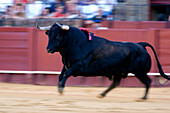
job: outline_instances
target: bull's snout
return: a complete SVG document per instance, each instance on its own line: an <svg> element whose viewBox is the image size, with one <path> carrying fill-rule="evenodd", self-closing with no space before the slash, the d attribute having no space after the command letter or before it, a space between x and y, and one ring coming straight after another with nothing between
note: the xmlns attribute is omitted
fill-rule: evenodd
<svg viewBox="0 0 170 113"><path fill-rule="evenodd" d="M52 49L47 49L47 53L54 53Z"/></svg>

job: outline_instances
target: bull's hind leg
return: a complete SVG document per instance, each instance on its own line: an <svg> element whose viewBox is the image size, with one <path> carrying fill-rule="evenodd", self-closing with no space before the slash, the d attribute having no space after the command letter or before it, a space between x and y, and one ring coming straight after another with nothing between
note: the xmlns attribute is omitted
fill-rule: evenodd
<svg viewBox="0 0 170 113"><path fill-rule="evenodd" d="M148 99L147 98L148 93L150 86L151 83L151 79L149 78L147 74L135 74L136 77L144 84L145 84L146 89L145 92L144 96L141 98L144 100Z"/></svg>
<svg viewBox="0 0 170 113"><path fill-rule="evenodd" d="M120 84L121 76L114 76L112 84L109 86L109 88L102 93L97 96L99 98L101 98L105 97L107 93Z"/></svg>

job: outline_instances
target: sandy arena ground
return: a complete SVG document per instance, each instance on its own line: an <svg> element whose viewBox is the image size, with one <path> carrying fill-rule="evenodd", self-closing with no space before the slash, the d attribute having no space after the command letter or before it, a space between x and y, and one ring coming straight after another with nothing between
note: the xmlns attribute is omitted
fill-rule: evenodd
<svg viewBox="0 0 170 113"><path fill-rule="evenodd" d="M107 88L105 87L66 87L63 95L59 95L57 92L57 87L53 86L44 86L32 85L18 84L14 84L0 83L0 113L170 113L170 88L151 88L149 95L149 100L142 102L138 102L135 100L143 96L144 88L117 88L110 92L106 97L102 99L96 98L96 94L97 95Z"/></svg>

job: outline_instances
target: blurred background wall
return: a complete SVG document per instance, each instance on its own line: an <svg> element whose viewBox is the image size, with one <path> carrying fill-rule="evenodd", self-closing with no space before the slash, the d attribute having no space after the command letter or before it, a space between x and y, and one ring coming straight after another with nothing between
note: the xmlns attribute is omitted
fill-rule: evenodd
<svg viewBox="0 0 170 113"><path fill-rule="evenodd" d="M0 82L24 83L46 85L57 85L58 79L58 74L40 73L33 74L22 72L21 71L50 71L60 72L62 67L61 56L57 53L51 55L46 53L46 47L48 40L44 32L37 30L34 26L37 21L42 26L51 25L57 21L57 22L80 28L80 27L84 27L98 36L104 37L113 41L127 41L136 42L145 41L151 43L155 48L163 68L166 73L170 73L170 60L169 62L170 54L169 50L170 48L170 34L169 23L170 1L168 0L95 0L5 0L0 0L0 70ZM70 77L66 85L77 86L106 86L111 83L104 77ZM134 77L130 75L127 79L123 79L120 86L138 87L143 85ZM152 67L151 72L158 72L154 57L152 52L149 48L148 50L152 57ZM158 81L161 76L150 76L152 79L152 87L160 87ZM20 71L18 73L8 72L3 73L4 70L9 71ZM170 86L170 83L167 83L163 86Z"/></svg>

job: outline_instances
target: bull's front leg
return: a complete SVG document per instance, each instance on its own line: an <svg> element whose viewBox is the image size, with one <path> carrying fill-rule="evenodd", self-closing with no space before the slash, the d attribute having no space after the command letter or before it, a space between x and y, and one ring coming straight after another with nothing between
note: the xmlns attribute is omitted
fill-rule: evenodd
<svg viewBox="0 0 170 113"><path fill-rule="evenodd" d="M66 81L71 75L71 69L69 69L65 72L64 76L63 76L61 81L59 81L58 87L58 91L61 95L63 93L63 89L65 86Z"/></svg>
<svg viewBox="0 0 170 113"><path fill-rule="evenodd" d="M59 93L62 94L63 93L63 89L65 86L66 81L69 77L75 73L83 71L82 70L82 66L80 62L78 63L77 63L67 70L66 71L63 76L61 81L59 82L58 89Z"/></svg>
<svg viewBox="0 0 170 113"><path fill-rule="evenodd" d="M61 83L61 82L66 71L66 69L65 64L62 69L61 74L60 73L58 80L59 78L58 85L59 87Z"/></svg>

